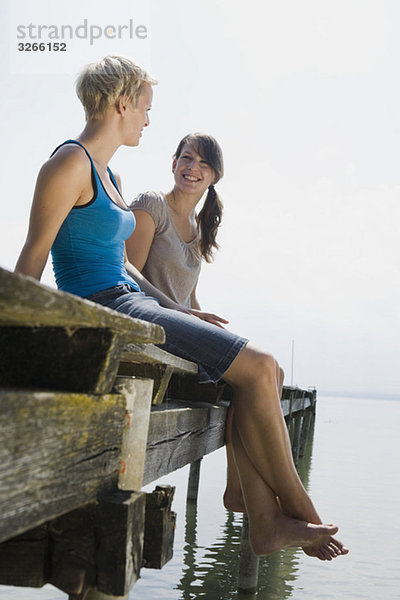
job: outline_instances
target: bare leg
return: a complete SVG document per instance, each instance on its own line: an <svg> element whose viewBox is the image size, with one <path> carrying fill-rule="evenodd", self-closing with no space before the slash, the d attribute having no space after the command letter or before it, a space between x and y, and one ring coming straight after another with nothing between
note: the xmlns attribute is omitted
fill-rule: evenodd
<svg viewBox="0 0 400 600"><path fill-rule="evenodd" d="M307 523L309 527L322 524L321 520L313 504L299 478L293 462L289 437L281 409L277 377L277 364L273 357L248 345L242 350L224 375L224 379L235 388L234 406L235 424L246 455L265 485L270 490L273 500L277 495L285 515L280 510L278 516L291 517L296 520ZM252 485L239 466L240 479L248 510L253 498ZM312 547L307 542L307 553L315 556L329 544L335 545L335 540L324 540L316 541L317 547ZM265 526L265 519L258 515L253 517L253 528L262 531ZM263 515L272 507L269 501L268 508L263 511Z"/></svg>
<svg viewBox="0 0 400 600"><path fill-rule="evenodd" d="M343 554L343 546L331 537L337 530L337 527L328 525L315 525L289 517L281 511L278 500L272 491L265 483L249 460L243 447L236 427L233 422L232 435L232 441L235 459L241 476L247 513L249 518L250 543L256 555L268 555L283 548L293 546L302 546L305 552L322 560L329 560Z"/></svg>
<svg viewBox="0 0 400 600"><path fill-rule="evenodd" d="M226 509L235 512L246 512L246 510L238 471L236 465L233 453L232 442L233 403L229 407L225 431L225 442L227 462L227 483L223 498L224 505Z"/></svg>
<svg viewBox="0 0 400 600"><path fill-rule="evenodd" d="M233 454L232 441L232 431L233 415L234 411L233 404L231 404L228 411L228 415L226 425L225 441L227 461L227 483L223 498L224 505L226 509L235 512L246 512L246 509L241 486L239 475ZM278 395L281 399L284 377L284 373L277 363L276 368L276 377L278 389Z"/></svg>

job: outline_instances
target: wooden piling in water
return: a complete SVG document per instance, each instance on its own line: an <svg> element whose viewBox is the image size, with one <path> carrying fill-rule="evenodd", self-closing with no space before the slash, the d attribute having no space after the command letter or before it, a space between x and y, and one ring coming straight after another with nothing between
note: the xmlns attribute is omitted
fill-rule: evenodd
<svg viewBox="0 0 400 600"><path fill-rule="evenodd" d="M189 473L187 490L187 494L186 501L192 501L197 502L199 486L200 474L200 470L202 459L199 459L191 464Z"/></svg>
<svg viewBox="0 0 400 600"><path fill-rule="evenodd" d="M129 594L122 596L118 596L105 594L95 589L90 589L85 595L82 599L78 598L74 595L69 595L69 600L129 600Z"/></svg>
<svg viewBox="0 0 400 600"><path fill-rule="evenodd" d="M249 526L247 514L243 514L240 544L240 551L238 575L238 592L245 594L255 594L257 591L259 563L259 558L254 554L249 541Z"/></svg>

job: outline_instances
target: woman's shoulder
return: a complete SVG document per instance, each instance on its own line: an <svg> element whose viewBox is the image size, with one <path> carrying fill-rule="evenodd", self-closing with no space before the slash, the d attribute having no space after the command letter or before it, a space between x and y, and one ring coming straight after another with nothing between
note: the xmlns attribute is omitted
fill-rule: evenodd
<svg viewBox="0 0 400 600"><path fill-rule="evenodd" d="M168 208L165 197L163 193L158 191L147 191L137 195L130 204L129 206L131 210L140 209L144 209L151 213L154 212L157 214L168 214Z"/></svg>
<svg viewBox="0 0 400 600"><path fill-rule="evenodd" d="M72 178L76 181L82 180L85 181L91 168L90 163L80 147L72 144L63 144L57 148L42 166L39 175L42 177L52 177L56 176L59 178L65 177Z"/></svg>
<svg viewBox="0 0 400 600"><path fill-rule="evenodd" d="M137 195L130 204L129 206L131 210L144 210L151 215L157 226L164 225L168 219L169 213L168 208L164 194L158 191L147 191Z"/></svg>

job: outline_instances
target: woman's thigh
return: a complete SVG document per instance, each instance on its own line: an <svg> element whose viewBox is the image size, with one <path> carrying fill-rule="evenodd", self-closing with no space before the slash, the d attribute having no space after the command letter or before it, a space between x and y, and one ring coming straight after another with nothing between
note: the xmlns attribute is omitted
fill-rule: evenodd
<svg viewBox="0 0 400 600"><path fill-rule="evenodd" d="M165 330L166 342L160 347L174 354L197 363L199 367L199 378L203 381L218 381L229 367L242 348L246 345L248 340L191 315L162 307L155 298L148 296L141 292L133 292L126 286L119 286L109 291L105 290L87 298L91 300L130 316L161 325Z"/></svg>

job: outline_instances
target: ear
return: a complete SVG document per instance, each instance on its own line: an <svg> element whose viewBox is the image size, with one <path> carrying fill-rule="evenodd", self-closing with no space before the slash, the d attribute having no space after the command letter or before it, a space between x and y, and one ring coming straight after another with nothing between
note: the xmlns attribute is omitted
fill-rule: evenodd
<svg viewBox="0 0 400 600"><path fill-rule="evenodd" d="M125 115L127 108L127 101L125 97L121 95L118 99L116 103L116 108L117 112L123 116Z"/></svg>
<svg viewBox="0 0 400 600"><path fill-rule="evenodd" d="M176 157L175 159L173 159L172 167L172 171L174 174L176 167L177 161Z"/></svg>

